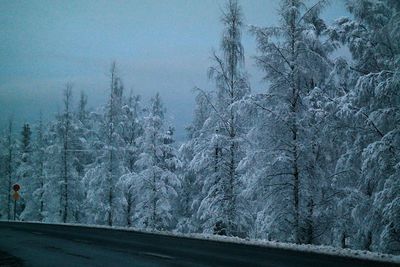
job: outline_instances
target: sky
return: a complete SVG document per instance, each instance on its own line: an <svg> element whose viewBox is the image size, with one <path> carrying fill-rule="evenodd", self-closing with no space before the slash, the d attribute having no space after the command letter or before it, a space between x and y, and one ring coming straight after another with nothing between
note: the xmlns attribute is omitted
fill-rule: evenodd
<svg viewBox="0 0 400 267"><path fill-rule="evenodd" d="M211 90L215 84L207 78L207 70L212 64L210 57L213 49L218 52L222 29L220 21L221 10L225 5L225 0L120 0L106 1L50 0L12 1L0 0L0 131L5 129L8 119L12 116L16 128L21 128L23 122L36 123L41 112L45 120L52 119L57 112L62 109L62 92L67 82L72 82L76 102L82 89L89 97L89 107L94 108L104 104L106 100L109 82L108 72L112 62L116 61L127 93L141 94L145 103L158 91L161 95L168 112L167 119L176 127L176 139L185 140L185 128L192 119L194 107L194 95L192 89L196 86L206 90ZM280 0L240 0L247 25L269 26L278 24L277 10ZM254 57L257 53L254 37L244 29L242 42L245 50L246 60L246 69L250 76L252 91L262 91L267 86L261 80L263 75L254 64ZM329 22L346 14L343 0L334 0L322 15Z"/></svg>

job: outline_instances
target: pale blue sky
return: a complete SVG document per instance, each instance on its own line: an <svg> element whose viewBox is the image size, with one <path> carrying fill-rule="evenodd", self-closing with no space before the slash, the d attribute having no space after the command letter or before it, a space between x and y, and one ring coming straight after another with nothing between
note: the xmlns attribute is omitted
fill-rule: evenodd
<svg viewBox="0 0 400 267"><path fill-rule="evenodd" d="M213 48L218 49L222 29L220 23L220 10L224 5L224 0L148 0L78 1L0 0L0 129L4 129L6 119L12 115L16 121L16 127L25 122L36 122L41 110L46 119L52 118L61 106L61 93L65 82L73 82L76 101L81 89L88 94L90 107L99 106L105 102L109 83L107 74L110 64L113 60L117 61L127 91L131 90L143 96L146 102L155 92L159 91L168 110L168 116L177 129L177 136L181 141L185 134L183 129L191 120L194 102L191 90L195 85L209 90L214 84L207 80L207 69L210 65L210 55ZM241 0L246 24L265 25L277 24L277 16L278 0ZM251 57L256 54L254 38L245 31L243 35L243 43L247 57L246 67L251 76L252 89L259 91L266 86L260 82L261 74L254 65ZM334 1L324 13L324 17L329 21L346 14L342 0Z"/></svg>

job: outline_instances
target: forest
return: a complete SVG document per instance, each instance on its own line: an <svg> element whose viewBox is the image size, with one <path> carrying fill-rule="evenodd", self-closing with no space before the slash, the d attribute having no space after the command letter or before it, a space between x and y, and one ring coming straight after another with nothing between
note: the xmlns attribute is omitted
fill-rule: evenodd
<svg viewBox="0 0 400 267"><path fill-rule="evenodd" d="M194 87L193 121L187 128L187 139L179 146L174 138L174 127L168 121L162 99L157 93L148 104L137 94L126 92L116 62L109 69L108 100L106 104L90 109L85 91L75 96L71 82L63 87L62 108L52 120L14 125L12 118L0 134L0 220L11 220L104 225L173 232L215 234L302 244L324 245L396 254L400 253L400 0L346 0L349 17L342 17L329 24L320 16L330 1L280 0L278 25L246 26L239 0L228 0L221 13L221 31L220 48L211 54L208 76L215 84L211 91ZM265 88L254 93L249 82L244 60L243 34L250 34L257 41L258 51L254 56L259 69L263 72ZM21 186L20 199L14 203L12 186L17 183ZM351 59L333 56L337 49L348 49Z"/></svg>

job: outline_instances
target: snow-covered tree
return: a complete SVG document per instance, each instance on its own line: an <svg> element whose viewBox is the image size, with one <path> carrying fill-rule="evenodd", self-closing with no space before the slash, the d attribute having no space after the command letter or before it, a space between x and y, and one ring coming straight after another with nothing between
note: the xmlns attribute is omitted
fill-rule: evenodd
<svg viewBox="0 0 400 267"><path fill-rule="evenodd" d="M21 192L22 197L19 203L23 206L19 212L19 213L23 212L24 218L30 210L32 210L29 206L33 204L33 194L34 190L33 181L34 177L33 154L32 132L29 124L25 123L23 126L21 133L21 138L19 148L19 162L16 174L18 178L18 181L21 186Z"/></svg>
<svg viewBox="0 0 400 267"><path fill-rule="evenodd" d="M399 230L396 219L392 214L397 211L397 204L399 192L393 177L397 171L399 160L399 109L400 99L398 94L400 46L398 41L399 35L399 14L400 8L397 1L381 0L377 1L364 0L360 1L348 1L348 8L355 18L342 18L336 21L336 27L332 28L331 37L342 42L348 46L352 54L354 61L351 67L358 76L354 89L350 91L341 109L342 119L352 123L353 127L348 128L348 135L353 141L338 162L337 169L342 171L351 170L352 174L345 178L353 181L353 193L354 199L347 208L352 210L351 216L354 236L351 241L351 246L363 249L393 252L399 244L396 235Z"/></svg>
<svg viewBox="0 0 400 267"><path fill-rule="evenodd" d="M2 160L3 172L2 178L4 179L2 182L2 191L1 193L3 198L2 203L2 208L1 210L2 218L9 220L13 218L12 214L13 212L12 197L11 199L12 186L15 181L16 163L15 157L16 151L16 146L15 141L13 135L13 120L9 119L7 126L7 130L5 131L2 143L3 148L2 153Z"/></svg>
<svg viewBox="0 0 400 267"><path fill-rule="evenodd" d="M25 208L20 216L22 220L41 221L45 220L45 201L44 194L45 186L47 182L46 177L46 170L45 166L46 162L46 155L45 153L47 144L45 138L45 128L42 119L41 117L34 131L34 138L28 142L28 136L30 136L28 128L29 125L24 125L22 147L21 145L22 152L21 161L18 172L20 173L21 181L21 194L26 204Z"/></svg>
<svg viewBox="0 0 400 267"><path fill-rule="evenodd" d="M215 84L215 90L205 91L197 88L193 121L187 129L188 139L178 150L174 138L174 128L167 123L166 112L159 94L152 98L149 106L142 105L139 95L124 96L124 88L115 63L111 64L108 102L93 111L89 111L87 97L82 91L77 108L73 108L71 83L66 86L63 96L63 109L45 126L41 119L32 136L30 124L23 124L22 135L14 136L11 120L0 140L0 219L12 219L15 210L20 219L53 222L80 222L185 232L200 232L301 243L330 245L399 254L400 250L400 61L400 2L396 0L346 0L347 7L352 16L340 18L329 27L321 17L321 12L328 1L315 0L308 7L305 0L280 0L279 25L270 27L251 27L251 32L255 35L259 51L256 61L264 74L266 89L263 93L251 94L244 66L244 50L242 44L243 15L237 0L228 0L221 19L224 28L219 52L213 53L209 77ZM16 182L21 184L21 199L14 210L11 187ZM353 59L333 58L333 51L341 45L348 49Z"/></svg>
<svg viewBox="0 0 400 267"><path fill-rule="evenodd" d="M263 231L262 236L267 238L302 243L310 243L315 241L317 213L314 207L323 201L325 197L323 192L325 173L320 170L319 161L320 153L319 124L323 119L322 114L318 105L321 90L330 71L331 65L328 55L334 47L328 42L322 42L324 33L327 27L319 15L327 1L319 1L309 8L302 0L282 0L280 7L280 25L275 27L257 28L252 29L257 38L260 54L257 58L259 66L265 71L265 78L270 84L266 93L254 96L254 103L263 111L257 127L251 131L248 139L255 139L255 150L250 150L250 154L247 159L249 178L254 179L253 186L253 194L264 196L264 205L257 215L255 228Z"/></svg>
<svg viewBox="0 0 400 267"><path fill-rule="evenodd" d="M116 184L121 175L125 173L125 167L123 163L124 156L123 151L124 142L123 135L122 111L123 97L123 85L117 71L116 62L111 64L110 75L110 95L106 106L98 117L99 122L98 131L98 136L92 145L93 149L98 151L95 162L89 167L84 179L85 188L86 188L87 215L90 223L106 224L111 226L115 224L116 208L119 205L116 200Z"/></svg>
<svg viewBox="0 0 400 267"><path fill-rule="evenodd" d="M74 115L74 119L75 127L77 138L75 146L75 152L77 160L74 163L75 168L77 169L80 178L82 178L85 174L86 166L93 161L92 151L90 149L88 142L88 140L93 133L91 124L89 120L89 112L87 109L87 97L83 91L81 91L80 97L78 105L78 109Z"/></svg>
<svg viewBox="0 0 400 267"><path fill-rule="evenodd" d="M208 145L207 137L210 131L205 124L209 118L211 111L211 106L209 102L211 95L198 91L195 99L196 105L193 115L194 117L192 123L186 128L188 136L188 140L180 146L179 153L182 164L182 174L181 172L182 185L178 193L179 201L176 211L179 218L177 226L177 230L181 232L198 232L202 231L202 222L197 211L204 196L202 190L206 177L212 173L212 168L208 168L210 156L214 153L207 150Z"/></svg>
<svg viewBox="0 0 400 267"><path fill-rule="evenodd" d="M215 97L212 99L209 94L201 91L203 95L203 99L207 101L207 108L211 110L206 121L202 114L198 114L198 119L203 122L199 137L193 136L197 144L194 148L194 153L192 166L194 170L201 171L195 174L200 182L196 182L202 185L202 198L199 204L198 216L202 222L203 231L232 235L245 235L248 227L248 218L244 199L240 197L241 182L237 170L237 166L243 155L242 139L244 131L243 126L243 120L238 112L241 100L250 91L246 75L243 70L244 64L244 51L241 41L241 36L243 17L241 9L237 2L233 0L227 2L226 8L221 19L224 26L224 30L221 43L221 56L214 53L213 58L215 65L210 68L209 75L216 83ZM203 107L199 106L201 113Z"/></svg>
<svg viewBox="0 0 400 267"><path fill-rule="evenodd" d="M46 156L45 151L46 147L45 132L45 128L43 124L42 118L40 118L39 122L36 128L36 138L34 148L33 164L35 173L33 183L37 183L32 186L35 190L33 191L32 200L35 203L31 204L32 206L32 211L37 211L32 214L33 218L29 217L34 220L43 221L45 216L44 192L45 188L46 181L45 164Z"/></svg>
<svg viewBox="0 0 400 267"><path fill-rule="evenodd" d="M135 96L131 94L126 100L122 108L122 137L124 141L124 164L126 171L118 180L117 187L118 193L117 198L118 204L118 215L117 221L121 224L130 227L134 226L135 220L136 219L135 212L140 193L137 189L138 179L137 172L140 171L135 164L142 152L141 149L141 143L143 139L143 110L141 106L141 100L139 95Z"/></svg>
<svg viewBox="0 0 400 267"><path fill-rule="evenodd" d="M148 113L144 119L144 130L143 139L141 143L141 153L135 164L139 170L135 178L136 182L138 198L136 213L137 226L150 229L166 230L171 229L173 221L173 205L174 201L177 196L177 190L180 185L180 179L175 173L180 166L180 162L178 159L176 149L174 148L172 136L173 130L165 127L164 116L165 111L158 93L154 98L152 98L150 107Z"/></svg>
<svg viewBox="0 0 400 267"><path fill-rule="evenodd" d="M79 140L78 129L73 115L72 100L72 85L68 83L63 92L63 100L64 108L62 113L58 114L55 121L50 123L48 136L48 145L46 149L46 162L45 166L46 172L46 181L43 194L47 204L46 221L69 222L77 222L81 208L82 200L82 187L78 172L77 160L77 155Z"/></svg>
<svg viewBox="0 0 400 267"><path fill-rule="evenodd" d="M142 115L141 99L139 95L135 96L131 94L128 98L125 104L122 108L123 116L123 138L126 145L125 148L125 163L130 172L133 172L135 168L134 164L136 161L139 154L139 139L143 133L142 121L143 113Z"/></svg>

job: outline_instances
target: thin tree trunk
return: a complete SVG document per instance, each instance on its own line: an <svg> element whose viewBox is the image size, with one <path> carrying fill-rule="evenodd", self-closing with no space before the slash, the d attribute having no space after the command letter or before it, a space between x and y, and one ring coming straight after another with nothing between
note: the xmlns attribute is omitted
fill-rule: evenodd
<svg viewBox="0 0 400 267"><path fill-rule="evenodd" d="M44 193L44 184L43 167L44 169L43 163L43 159L41 155L40 160L40 173L39 171L40 179L40 199L39 216L39 221L43 221L44 217L43 219L44 203L43 199Z"/></svg>
<svg viewBox="0 0 400 267"><path fill-rule="evenodd" d="M308 204L308 209L307 228L307 234L305 242L307 244L312 244L314 239L314 222L313 218L314 214L314 202L312 196Z"/></svg>
<svg viewBox="0 0 400 267"><path fill-rule="evenodd" d="M129 189L127 197L128 198L127 205L127 226L130 227L132 226L131 214L132 212L132 203L133 205L131 189L129 187L128 191Z"/></svg>
<svg viewBox="0 0 400 267"><path fill-rule="evenodd" d="M157 203L156 194L156 179L155 174L153 169L153 197L152 202L153 200L152 207L152 229L155 230L156 226L156 207Z"/></svg>
<svg viewBox="0 0 400 267"><path fill-rule="evenodd" d="M296 40L296 18L294 13L291 19L290 32L291 63L290 68L291 69L290 78L292 93L291 106L292 120L292 131L293 153L293 197L294 219L294 241L297 243L301 243L300 236L300 212L299 208L300 204L300 179L298 161L298 141L298 136L297 119L299 90L296 76L297 77L295 68L296 56L296 48L295 44ZM294 0L291 5L295 6Z"/></svg>
<svg viewBox="0 0 400 267"><path fill-rule="evenodd" d="M13 151L12 144L12 122L10 119L9 123L7 140L8 142L8 152L7 171L8 180L7 197L8 195L7 210L8 220L11 220L11 207L12 203L11 198L12 176L12 155Z"/></svg>
<svg viewBox="0 0 400 267"><path fill-rule="evenodd" d="M64 172L64 203L63 222L65 223L67 222L68 214L68 161L67 157L68 143L68 122L67 125L64 143L64 158L63 162Z"/></svg>
<svg viewBox="0 0 400 267"><path fill-rule="evenodd" d="M111 67L111 76L110 99L109 123L108 144L110 148L109 163L109 178L108 176L109 181L109 185L108 204L109 208L108 213L108 225L112 227L113 221L113 215L112 217L113 211L113 175L113 162L114 158L113 151L113 146L112 148L113 143L114 125L113 126L115 113L114 107L115 97L114 91L115 81L116 68L116 64L114 61Z"/></svg>

